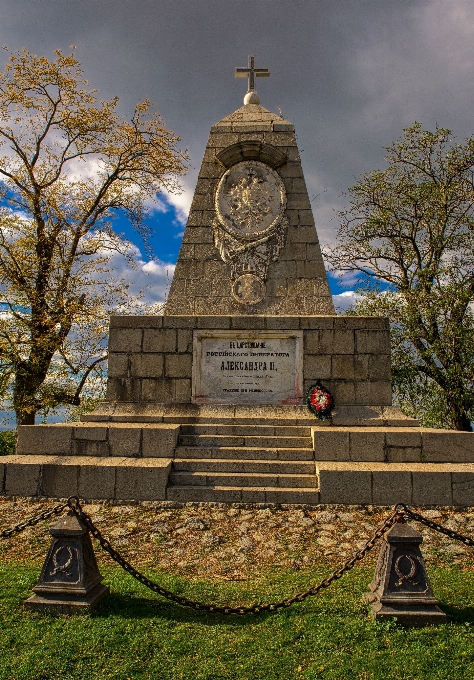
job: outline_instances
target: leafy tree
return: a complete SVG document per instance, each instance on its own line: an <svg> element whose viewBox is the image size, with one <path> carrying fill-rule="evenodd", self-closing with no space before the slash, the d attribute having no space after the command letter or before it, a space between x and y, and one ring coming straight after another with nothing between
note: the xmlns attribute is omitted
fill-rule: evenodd
<svg viewBox="0 0 474 680"><path fill-rule="evenodd" d="M130 121L120 118L116 111L118 100L101 101L83 78L79 63L73 55L64 55L58 50L54 61L32 55L24 49L11 55L0 80L0 143L4 154L0 159L0 339L0 391L10 388L18 424L33 424L37 412L63 404L79 404L86 385L92 395L106 358L104 344L108 314L118 306L124 311L131 301L124 284L109 272L110 260L118 251L131 260L130 247L114 230L113 217L121 210L140 234L147 236L147 206L163 188L173 192L179 190L178 177L185 172L186 155L177 148L178 137L166 129L160 116L151 110L149 101L139 102Z"/></svg>
<svg viewBox="0 0 474 680"><path fill-rule="evenodd" d="M7 430L2 430L4 431L0 431L0 456L5 455L12 455L15 453L16 437L16 432Z"/></svg>
<svg viewBox="0 0 474 680"><path fill-rule="evenodd" d="M474 138L468 138L464 144L455 144L448 129L437 128L434 132L424 131L420 123L404 130L404 136L387 149L388 169L366 173L351 189L350 208L340 213L341 222L336 245L326 254L334 270L356 273L365 296L355 307L354 313L388 316L392 324L392 357L395 395L408 412L423 418L423 424L472 431L471 422L474 418L474 171Z"/></svg>

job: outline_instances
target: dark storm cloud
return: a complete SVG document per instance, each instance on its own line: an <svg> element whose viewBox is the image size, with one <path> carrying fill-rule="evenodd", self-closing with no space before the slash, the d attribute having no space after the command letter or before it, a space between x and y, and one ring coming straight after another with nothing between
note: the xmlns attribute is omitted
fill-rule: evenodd
<svg viewBox="0 0 474 680"><path fill-rule="evenodd" d="M296 126L308 188L313 205L321 241L330 241L336 225L332 212L346 200L340 195L361 173L383 165L383 147L401 135L402 128L419 119L429 129L437 123L450 128L461 138L473 133L474 4L468 0L241 0L15 0L2 0L1 42L13 50L23 47L51 58L56 47L67 51L72 43L89 81L105 99L118 94L122 112L129 115L137 101L148 96L190 150L193 168L185 182L191 192L211 125L241 105L246 81L233 79L233 67L246 65L247 54L257 54L257 65L270 68L271 78L257 81L263 105L273 111L281 110Z"/></svg>

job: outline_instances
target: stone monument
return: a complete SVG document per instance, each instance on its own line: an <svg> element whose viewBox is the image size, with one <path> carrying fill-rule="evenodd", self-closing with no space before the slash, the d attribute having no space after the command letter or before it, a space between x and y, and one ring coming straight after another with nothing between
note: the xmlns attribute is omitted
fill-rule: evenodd
<svg viewBox="0 0 474 680"><path fill-rule="evenodd" d="M261 106L254 79L270 73L256 67L252 56L246 69L236 69L236 75L250 78L244 105L211 128L164 316L113 316L110 325L107 400L79 423L19 427L17 455L0 459L0 494L61 497L76 494L88 499L115 499L280 503L417 504L474 505L474 441L471 433L424 429L391 405L390 341L388 319L337 316L333 306L303 174L293 124ZM307 390L320 381L332 395L336 406L330 420L320 421L308 411L305 401Z"/></svg>

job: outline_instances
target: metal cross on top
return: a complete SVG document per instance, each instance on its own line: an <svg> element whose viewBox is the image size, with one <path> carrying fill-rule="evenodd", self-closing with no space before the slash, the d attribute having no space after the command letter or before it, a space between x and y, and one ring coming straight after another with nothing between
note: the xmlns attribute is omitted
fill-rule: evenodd
<svg viewBox="0 0 474 680"><path fill-rule="evenodd" d="M270 75L269 69L265 68L255 68L255 56L248 56L248 68L242 68L236 67L234 73L235 77L248 77L248 92L251 93L256 91L255 80L256 77L269 77Z"/></svg>

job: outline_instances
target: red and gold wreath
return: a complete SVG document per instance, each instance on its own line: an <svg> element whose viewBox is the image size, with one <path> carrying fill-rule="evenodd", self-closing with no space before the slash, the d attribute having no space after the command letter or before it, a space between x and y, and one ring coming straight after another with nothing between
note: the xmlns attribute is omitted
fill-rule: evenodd
<svg viewBox="0 0 474 680"><path fill-rule="evenodd" d="M324 420L331 417L332 411L334 407L334 399L328 390L321 384L317 383L309 388L307 393L306 402L310 411L319 419Z"/></svg>

